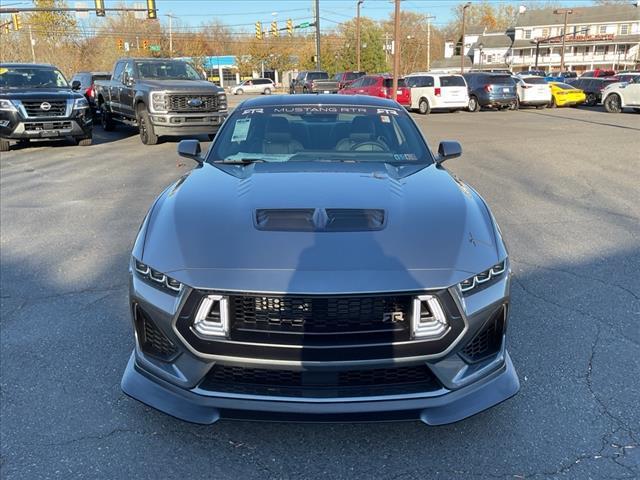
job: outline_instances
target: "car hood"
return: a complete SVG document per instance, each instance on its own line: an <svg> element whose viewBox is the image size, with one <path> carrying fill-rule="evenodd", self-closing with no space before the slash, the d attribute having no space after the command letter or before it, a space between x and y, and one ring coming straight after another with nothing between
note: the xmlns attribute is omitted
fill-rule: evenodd
<svg viewBox="0 0 640 480"><path fill-rule="evenodd" d="M213 83L203 80L174 80L176 79L159 80L143 79L138 81L141 84L146 85L152 88L161 90L174 91L197 92L202 92L211 93L219 90L223 91Z"/></svg>
<svg viewBox="0 0 640 480"><path fill-rule="evenodd" d="M386 291L406 291L448 287L491 266L499 260L495 226L484 203L473 190L455 179L445 170L432 165L402 178L394 167L374 163L261 164L232 168L233 175L207 164L182 178L163 193L146 219L134 253L142 261L192 287L233 291L308 293L344 293ZM383 209L386 217L384 228L374 231L260 231L255 225L255 209L294 209L298 208L330 208Z"/></svg>
<svg viewBox="0 0 640 480"><path fill-rule="evenodd" d="M8 98L16 100L38 100L42 99L51 100L64 100L72 98L79 98L83 96L68 89L43 88L41 89L22 90L14 89L4 89L0 90L0 97L4 98Z"/></svg>

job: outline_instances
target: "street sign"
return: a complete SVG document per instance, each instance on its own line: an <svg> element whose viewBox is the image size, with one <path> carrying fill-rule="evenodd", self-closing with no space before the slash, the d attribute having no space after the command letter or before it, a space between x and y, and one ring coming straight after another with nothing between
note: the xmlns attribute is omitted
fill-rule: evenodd
<svg viewBox="0 0 640 480"><path fill-rule="evenodd" d="M310 26L310 22L303 22L296 26L296 28L306 28Z"/></svg>
<svg viewBox="0 0 640 480"><path fill-rule="evenodd" d="M155 52L159 52L161 49L159 45L150 45L149 48L150 51Z"/></svg>
<svg viewBox="0 0 640 480"><path fill-rule="evenodd" d="M125 52L129 52L130 50L130 46L129 42L124 42L124 50Z"/></svg>

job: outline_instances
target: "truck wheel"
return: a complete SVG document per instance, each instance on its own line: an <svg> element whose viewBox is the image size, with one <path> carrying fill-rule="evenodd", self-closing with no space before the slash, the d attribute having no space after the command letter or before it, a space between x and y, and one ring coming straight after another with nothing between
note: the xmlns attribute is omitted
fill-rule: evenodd
<svg viewBox="0 0 640 480"><path fill-rule="evenodd" d="M104 131L113 131L115 127L111 114L103 103L101 106L101 113L100 117L101 121L101 126Z"/></svg>
<svg viewBox="0 0 640 480"><path fill-rule="evenodd" d="M266 95L270 95L272 93L271 88L265 88L263 92L265 96Z"/></svg>
<svg viewBox="0 0 640 480"><path fill-rule="evenodd" d="M586 98L585 105L588 106L592 106L596 105L597 101L596 96L594 93L589 93Z"/></svg>
<svg viewBox="0 0 640 480"><path fill-rule="evenodd" d="M610 113L619 113L622 111L620 95L613 93L606 97L604 104L606 111Z"/></svg>
<svg viewBox="0 0 640 480"><path fill-rule="evenodd" d="M155 133L148 114L143 105L141 108L138 108L137 121L139 129L140 138L143 144L148 145L154 145L158 143L159 138Z"/></svg>
<svg viewBox="0 0 640 480"><path fill-rule="evenodd" d="M5 152L10 150L10 144L9 140L4 139L0 139L0 152Z"/></svg>
<svg viewBox="0 0 640 480"><path fill-rule="evenodd" d="M431 109L429 103L426 99L422 98L421 98L418 105L418 109L419 113L425 115L430 113Z"/></svg>
<svg viewBox="0 0 640 480"><path fill-rule="evenodd" d="M242 95L244 92L245 91L241 88L240 88L236 90L235 94L240 95Z"/></svg>

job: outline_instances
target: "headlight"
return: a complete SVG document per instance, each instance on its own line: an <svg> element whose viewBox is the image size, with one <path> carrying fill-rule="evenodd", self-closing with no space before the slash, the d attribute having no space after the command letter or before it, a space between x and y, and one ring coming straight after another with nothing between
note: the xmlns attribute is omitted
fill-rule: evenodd
<svg viewBox="0 0 640 480"><path fill-rule="evenodd" d="M218 106L219 110L226 110L227 108L227 99L226 94L222 93L218 95Z"/></svg>
<svg viewBox="0 0 640 480"><path fill-rule="evenodd" d="M430 295L423 295L414 298L413 304L412 327L413 338L430 339L436 340L444 336L450 329L449 323L437 297Z"/></svg>
<svg viewBox="0 0 640 480"><path fill-rule="evenodd" d="M74 110L78 110L88 108L89 106L88 102L87 101L84 97L80 98L76 98L74 102Z"/></svg>
<svg viewBox="0 0 640 480"><path fill-rule="evenodd" d="M202 301L197 312L193 323L193 327L196 332L203 336L223 337L227 335L229 322L228 319L228 302L227 297L216 295L208 295Z"/></svg>
<svg viewBox="0 0 640 480"><path fill-rule="evenodd" d="M16 112L17 110L16 106L14 105L12 101L4 99L0 99L0 110L5 111L7 111Z"/></svg>
<svg viewBox="0 0 640 480"><path fill-rule="evenodd" d="M496 264L491 268L465 280L459 284L460 291L464 293L468 292L502 275L507 268L506 259Z"/></svg>
<svg viewBox="0 0 640 480"><path fill-rule="evenodd" d="M151 107L152 111L157 112L167 112L166 100L166 96L164 92L151 92Z"/></svg>
<svg viewBox="0 0 640 480"><path fill-rule="evenodd" d="M159 286L175 292L179 292L182 290L183 284L176 280L154 269L134 258L135 271L144 279L155 283Z"/></svg>

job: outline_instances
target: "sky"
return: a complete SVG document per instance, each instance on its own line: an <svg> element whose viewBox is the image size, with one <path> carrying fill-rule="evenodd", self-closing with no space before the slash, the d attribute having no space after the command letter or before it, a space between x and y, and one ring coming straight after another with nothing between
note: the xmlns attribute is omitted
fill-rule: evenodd
<svg viewBox="0 0 640 480"><path fill-rule="evenodd" d="M174 14L183 25L197 26L204 22L216 19L239 31L253 31L255 22L260 21L267 26L275 18L283 28L287 19L292 18L296 24L313 19L313 0L156 0L159 16L163 23L167 22L166 14ZM401 8L419 13L433 15L432 25L445 26L452 18L451 9L463 0L402 0ZM356 10L356 0L320 0L320 8L321 26L323 30L331 28L354 17ZM361 9L361 15L377 20L388 18L395 6L391 0L364 0ZM114 7L123 4L145 6L147 0L105 0L106 7ZM523 3L532 4L547 2L549 0L488 0L493 4L510 4L517 6ZM0 0L3 7L16 6L33 6L29 0ZM554 3L559 4L588 6L593 4L591 0L561 0ZM90 7L94 5L94 0L85 0L81 1L67 0L68 6L81 6Z"/></svg>

